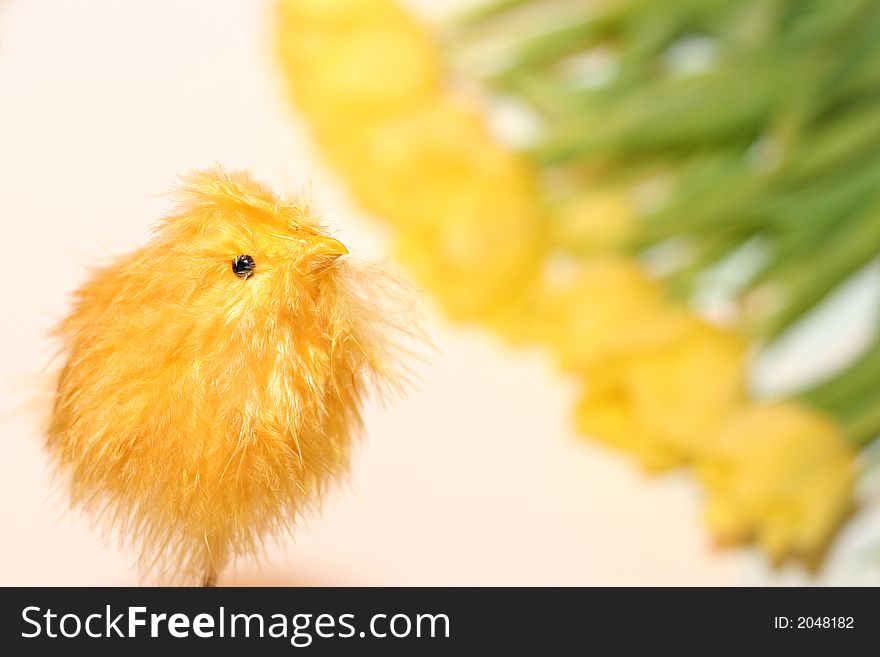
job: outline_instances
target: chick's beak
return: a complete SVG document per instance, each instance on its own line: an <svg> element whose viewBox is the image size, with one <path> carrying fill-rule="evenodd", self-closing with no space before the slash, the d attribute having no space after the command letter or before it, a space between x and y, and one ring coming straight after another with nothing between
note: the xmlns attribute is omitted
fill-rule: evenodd
<svg viewBox="0 0 880 657"><path fill-rule="evenodd" d="M348 249L338 240L330 237L317 235L306 238L306 248L310 256L331 261L341 256L349 253Z"/></svg>
<svg viewBox="0 0 880 657"><path fill-rule="evenodd" d="M312 272L322 272L329 269L332 264L341 256L349 253L347 248L339 241L330 237L319 235L310 235L304 239L303 244L304 254L308 270Z"/></svg>

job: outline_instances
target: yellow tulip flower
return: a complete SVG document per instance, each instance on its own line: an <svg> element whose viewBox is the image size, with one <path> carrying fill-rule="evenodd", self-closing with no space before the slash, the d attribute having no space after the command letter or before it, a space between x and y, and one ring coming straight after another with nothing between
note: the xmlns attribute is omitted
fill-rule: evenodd
<svg viewBox="0 0 880 657"><path fill-rule="evenodd" d="M279 52L295 98L307 115L321 141L333 143L348 139L351 131L400 112L437 94L440 89L440 62L428 34L396 3L358 0L286 0L280 3Z"/></svg>
<svg viewBox="0 0 880 657"><path fill-rule="evenodd" d="M649 278L633 260L620 256L607 256L574 263L564 259L548 267L542 280L530 294L529 303L521 312L525 337L549 347L562 370L578 372L585 370L599 360L623 350L631 349L634 341L641 341L640 334L650 340L658 337L657 330L666 329L655 322L656 331L644 332L645 323L657 317L664 307L662 288Z"/></svg>
<svg viewBox="0 0 880 657"><path fill-rule="evenodd" d="M682 313L668 313L645 323L640 331L633 334L629 350L618 344L617 354L600 361L588 371L586 390L576 409L577 427L585 434L633 453L647 469L659 470L690 462L704 451L706 442L745 395L745 343L737 336Z"/></svg>
<svg viewBox="0 0 880 657"><path fill-rule="evenodd" d="M853 486L856 473L854 464L855 452L832 419L808 407L791 403L777 403L744 408L723 426L699 465L698 472L707 489L708 501L706 516L710 530L720 543L737 543L753 539L777 562L788 556L800 557L814 563L819 559L837 527L853 508Z"/></svg>
<svg viewBox="0 0 880 657"><path fill-rule="evenodd" d="M582 193L562 202L556 210L553 220L553 243L568 252L579 254L588 254L607 251L621 246L634 233L637 213L633 201L621 190L600 189Z"/></svg>

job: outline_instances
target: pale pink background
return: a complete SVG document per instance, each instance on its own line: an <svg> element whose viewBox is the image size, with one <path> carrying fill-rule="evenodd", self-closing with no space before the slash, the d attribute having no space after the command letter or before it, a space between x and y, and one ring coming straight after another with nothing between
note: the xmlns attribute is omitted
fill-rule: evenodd
<svg viewBox="0 0 880 657"><path fill-rule="evenodd" d="M150 2L5 0L0 3L0 219L3 227L2 368L0 479L0 585L138 584L130 556L98 534L85 518L67 512L62 495L50 485L40 434L48 376L42 370L52 350L45 334L66 308L69 292L81 281L90 262L137 247L167 203L156 195L187 169L219 162L230 168L247 168L266 181L288 191L306 190L356 254L382 259L388 251L380 225L363 216L313 152L283 93L270 46L271 3L248 0L154 0ZM714 552L700 524L700 492L685 476L646 479L626 458L578 438L569 428L568 415L573 392L540 354L510 351L479 330L452 327L432 313L430 329L440 354L421 368L422 383L409 399L389 408L368 408L367 438L356 454L349 486L331 497L321 515L303 521L295 541L270 546L262 566L244 561L220 583L397 585L492 585L824 583L877 583L878 518L865 513L848 529L821 580L809 580L797 568L771 574L753 551ZM450 2L414 2L428 16L437 16Z"/></svg>

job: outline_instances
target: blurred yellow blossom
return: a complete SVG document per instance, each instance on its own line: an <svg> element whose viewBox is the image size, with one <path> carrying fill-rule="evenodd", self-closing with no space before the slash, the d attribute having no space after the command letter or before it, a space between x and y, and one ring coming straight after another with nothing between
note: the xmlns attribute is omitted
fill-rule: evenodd
<svg viewBox="0 0 880 657"><path fill-rule="evenodd" d="M641 331L631 334L630 349L618 347L617 354L599 361L589 370L585 392L576 409L577 427L585 434L633 453L647 469L659 470L690 462L701 453L707 440L734 409L743 402L745 391L745 344L738 336L683 313L667 312L645 322Z"/></svg>
<svg viewBox="0 0 880 657"><path fill-rule="evenodd" d="M492 139L485 128L481 114L470 104L458 99L444 98L422 104L377 123L357 139L341 143L335 158L350 184L367 207L396 224L443 220L448 209L444 204L451 196L453 205L463 196L497 202L501 213L522 207L536 211L537 195L530 169L518 158Z"/></svg>
<svg viewBox="0 0 880 657"><path fill-rule="evenodd" d="M437 94L440 88L440 63L434 46L425 30L420 28L404 10L392 2L369 0L282 0L279 7L280 14L278 48L297 103L303 108L322 142L338 143L372 122L398 113Z"/></svg>
<svg viewBox="0 0 880 657"><path fill-rule="evenodd" d="M542 248L542 206L532 171L521 159L492 138L474 101L444 92L440 84L439 57L424 29L395 3L334 0L338 12L304 0L283 1L279 47L297 99L330 160L341 171L364 206L396 227L396 251L421 283L433 291L446 312L456 319L488 319L521 293L536 271Z"/></svg>
<svg viewBox="0 0 880 657"><path fill-rule="evenodd" d="M396 250L401 260L408 265L417 280L432 291L446 312L455 319L489 319L517 300L533 276L539 261L540 239L529 206L518 204L510 198L493 199L475 180L472 189L457 189L445 199L437 199L432 210L438 214L432 217L430 212L410 223L400 225L397 235Z"/></svg>
<svg viewBox="0 0 880 657"><path fill-rule="evenodd" d="M453 99L443 99L379 124L336 158L362 203L397 227L397 252L419 281L433 291L449 314L457 318L484 316L520 292L536 270L543 242L540 232L541 208L532 174L520 159L491 139L477 111L467 104Z"/></svg>
<svg viewBox="0 0 880 657"><path fill-rule="evenodd" d="M370 22L387 23L405 15L401 7L395 2L387 0L280 0L281 19L292 21L297 25L311 29L317 28L337 29Z"/></svg>
<svg viewBox="0 0 880 657"><path fill-rule="evenodd" d="M813 561L819 558L835 530L853 507L853 486L856 473L854 464L855 452L833 419L807 407L791 403L778 403L744 408L724 425L702 459L698 471L708 493L707 520L711 531L719 542L731 544L754 539L776 562L791 555Z"/></svg>
<svg viewBox="0 0 880 657"><path fill-rule="evenodd" d="M578 254L589 254L606 251L622 246L634 233L636 218L636 209L633 202L623 190L605 189L596 189L574 196L559 203L553 218L552 243L568 252Z"/></svg>
<svg viewBox="0 0 880 657"><path fill-rule="evenodd" d="M550 261L539 284L530 295L528 305L522 312L523 330L529 339L545 345L552 351L560 367L567 371L583 371L599 359L633 347L647 320L655 317L665 308L662 288L657 282L648 278L634 260L625 257L609 255L575 262L562 258L558 261Z"/></svg>

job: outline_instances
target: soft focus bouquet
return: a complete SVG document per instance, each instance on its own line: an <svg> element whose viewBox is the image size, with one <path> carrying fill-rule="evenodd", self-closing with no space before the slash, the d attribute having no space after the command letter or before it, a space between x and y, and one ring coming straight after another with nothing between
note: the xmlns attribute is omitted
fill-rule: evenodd
<svg viewBox="0 0 880 657"><path fill-rule="evenodd" d="M480 323L512 343L546 347L564 372L582 384L574 421L584 435L627 451L651 471L690 466L706 488L706 522L719 543L757 542L775 562L791 555L815 564L852 507L860 453L880 432L880 341L876 337L845 364L779 395L758 395L750 384L754 359L797 326L853 275L871 266L880 246L880 95L880 6L868 0L834 3L821 0L505 0L483 5L441 30L430 30L392 0L281 0L277 44L292 93L329 162L341 172L363 206L390 225L399 257L453 319Z"/></svg>

